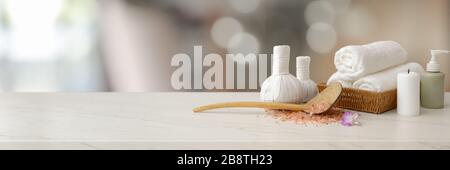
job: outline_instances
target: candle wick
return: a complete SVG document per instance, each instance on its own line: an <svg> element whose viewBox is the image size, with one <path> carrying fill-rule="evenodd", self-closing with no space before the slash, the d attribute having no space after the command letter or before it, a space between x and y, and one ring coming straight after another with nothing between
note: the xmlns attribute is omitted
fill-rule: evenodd
<svg viewBox="0 0 450 170"><path fill-rule="evenodd" d="M410 69L408 69L408 75L410 73Z"/></svg>

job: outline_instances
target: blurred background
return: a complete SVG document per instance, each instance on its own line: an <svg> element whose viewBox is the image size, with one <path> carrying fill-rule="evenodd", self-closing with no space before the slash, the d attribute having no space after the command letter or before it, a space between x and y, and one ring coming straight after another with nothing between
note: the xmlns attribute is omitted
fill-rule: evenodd
<svg viewBox="0 0 450 170"><path fill-rule="evenodd" d="M61 91L76 92L107 91L145 92L150 91L171 91L170 77L176 68L170 66L171 58L178 53L186 53L193 57L194 45L202 45L204 54L217 53L223 56L228 53L241 53L272 54L272 46L283 44L291 45L291 56L308 55L312 57L311 76L316 82L325 82L335 70L333 63L334 53L343 46L353 44L364 44L380 40L393 40L399 42L409 53L409 60L425 65L430 56L429 49L450 49L450 1L446 0L253 0L38 0L0 0L0 90L18 92L57 92ZM447 77L450 77L450 56L442 56L439 60ZM291 72L295 73L294 62L291 62ZM450 78L447 79L447 90L450 91Z"/></svg>

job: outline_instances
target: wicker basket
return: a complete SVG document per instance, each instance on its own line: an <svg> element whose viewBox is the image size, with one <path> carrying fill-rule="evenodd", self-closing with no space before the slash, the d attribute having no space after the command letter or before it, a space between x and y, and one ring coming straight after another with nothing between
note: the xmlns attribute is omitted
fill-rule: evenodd
<svg viewBox="0 0 450 170"><path fill-rule="evenodd" d="M337 107L346 109L366 112L378 114L383 113L390 110L395 109L397 105L396 100L396 90L393 90L379 93L362 90L349 88L343 88L342 94L338 100L336 104ZM318 84L319 92L326 88L326 84Z"/></svg>

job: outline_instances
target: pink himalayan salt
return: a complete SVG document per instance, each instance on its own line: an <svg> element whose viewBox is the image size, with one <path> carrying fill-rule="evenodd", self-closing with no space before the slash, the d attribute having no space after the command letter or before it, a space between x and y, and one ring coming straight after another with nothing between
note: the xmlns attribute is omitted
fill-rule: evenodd
<svg viewBox="0 0 450 170"><path fill-rule="evenodd" d="M266 112L267 112L272 116L277 119L283 121L291 121L300 124L327 124L336 123L340 122L343 116L345 110L341 109L332 107L332 108L325 112L320 114L309 114L312 113L319 113L323 111L323 110L328 107L324 107L324 105L320 105L318 106L314 106L310 109L306 110L310 113L299 111L277 110L273 110L267 109Z"/></svg>

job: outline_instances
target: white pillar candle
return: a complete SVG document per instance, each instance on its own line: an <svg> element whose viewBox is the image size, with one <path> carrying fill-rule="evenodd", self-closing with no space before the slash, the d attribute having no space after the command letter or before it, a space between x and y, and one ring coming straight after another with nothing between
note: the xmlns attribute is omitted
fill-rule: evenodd
<svg viewBox="0 0 450 170"><path fill-rule="evenodd" d="M406 116L416 116L420 114L420 75L415 72L411 72L407 72L399 73L397 76L397 111L399 115Z"/></svg>

